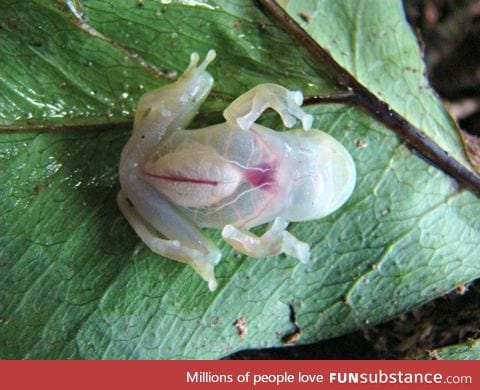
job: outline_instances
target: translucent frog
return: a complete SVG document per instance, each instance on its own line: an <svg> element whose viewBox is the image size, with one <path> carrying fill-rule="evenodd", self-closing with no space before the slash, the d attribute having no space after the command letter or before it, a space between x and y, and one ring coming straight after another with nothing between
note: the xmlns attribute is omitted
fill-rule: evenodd
<svg viewBox="0 0 480 390"><path fill-rule="evenodd" d="M191 54L190 65L176 82L149 92L140 99L135 115L133 133L123 150L120 163L120 190L117 200L120 209L137 234L152 251L168 258L188 264L205 280L212 291L218 288L213 269L221 258L221 251L201 232L202 227L222 229L222 238L240 252L255 258L263 258L283 253L305 263L309 260L310 248L308 244L299 240L286 230L289 222L319 219L335 211L348 199L354 188L356 173L352 158L342 144L329 135L319 130L309 130L314 118L302 110L303 96L301 92L288 90L276 84L261 84L246 92L231 103L224 111L226 122L196 130L185 130L212 88L214 80L206 70L207 66L216 56L212 49L200 65L198 53ZM254 123L267 108L275 110L281 117L285 126L291 129L299 119L303 128L279 132ZM269 222L273 222L263 235L255 236L249 229Z"/></svg>

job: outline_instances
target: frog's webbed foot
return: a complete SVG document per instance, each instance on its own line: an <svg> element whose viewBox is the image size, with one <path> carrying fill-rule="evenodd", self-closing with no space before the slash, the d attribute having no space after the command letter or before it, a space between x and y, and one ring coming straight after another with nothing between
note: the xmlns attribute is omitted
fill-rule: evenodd
<svg viewBox="0 0 480 390"><path fill-rule="evenodd" d="M239 229L232 225L226 225L222 231L222 237L233 247L237 250L252 257L258 258L262 258L283 253L298 259L301 263L307 263L310 255L310 246L295 237L286 230L288 223L284 220L280 218L276 218L270 228L260 237L256 236L248 231Z"/></svg>
<svg viewBox="0 0 480 390"><path fill-rule="evenodd" d="M271 108L276 111L280 115L285 126L289 128L293 127L297 119L301 121L304 129L309 131L313 122L313 117L302 110L303 96L300 91L291 91L277 84L266 83L257 86L240 96L229 105L225 110L223 114L228 124L232 127L239 127L244 130L248 130L257 119L267 108Z"/></svg>
<svg viewBox="0 0 480 390"><path fill-rule="evenodd" d="M137 234L148 247L154 252L165 257L190 265L208 284L209 290L214 291L217 287L217 283L214 272L214 267L220 258L220 254L218 250L212 250L207 254L182 244L179 240L171 240L160 238L153 227L148 223L138 214L133 206L121 191L120 191L117 197L117 202L119 207L123 214Z"/></svg>

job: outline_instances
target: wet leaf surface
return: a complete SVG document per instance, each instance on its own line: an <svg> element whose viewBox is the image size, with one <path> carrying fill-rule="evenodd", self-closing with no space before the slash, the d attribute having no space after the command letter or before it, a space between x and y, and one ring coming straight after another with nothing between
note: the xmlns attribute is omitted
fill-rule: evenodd
<svg viewBox="0 0 480 390"><path fill-rule="evenodd" d="M224 256L216 271L220 286L213 294L190 268L152 254L137 238L116 207L118 156L130 132L128 122L140 94L163 84L186 67L190 53L215 48L218 58L210 67L217 84L195 125L216 123L228 102L259 82L275 82L303 90L306 96L339 92L327 73L320 72L292 37L271 22L252 1L227 1L93 1L75 2L77 17L65 3L40 0L24 3L0 0L1 81L0 122L4 129L58 129L50 133L26 132L0 133L0 202L0 357L5 358L218 358L240 349L283 345L287 340L301 345L347 333L388 319L479 276L480 202L472 193L460 190L452 179L416 156L389 130L357 108L341 104L308 106L307 110L315 116L314 127L325 130L340 140L353 155L359 175L354 195L342 209L322 220L292 225L290 231L313 246L313 260L307 267L281 255L261 261L239 256L219 239L219 232L211 231ZM404 19L400 5L386 15L382 1L324 2L318 15L329 30L325 47L339 55L346 50L355 76L429 134L460 161L465 161L455 127L430 89L417 93L425 81L416 40ZM389 21L381 39L373 39L380 25L350 16L355 15ZM281 130L279 119L267 114L262 124ZM236 325L240 320L248 331L242 338ZM60 132L65 126L80 129Z"/></svg>

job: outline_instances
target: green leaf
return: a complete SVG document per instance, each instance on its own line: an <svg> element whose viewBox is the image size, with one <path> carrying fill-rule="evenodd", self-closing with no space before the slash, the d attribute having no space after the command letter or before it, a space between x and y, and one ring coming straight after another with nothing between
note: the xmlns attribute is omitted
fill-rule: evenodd
<svg viewBox="0 0 480 390"><path fill-rule="evenodd" d="M49 128L102 126L104 131L6 132L0 135L0 202L0 358L218 358L239 349L281 345L294 333L299 333L299 343L308 343L349 332L382 321L440 295L479 276L480 202L471 192L459 191L454 181L416 156L389 130L358 109L347 105L312 105L306 109L315 116L315 126L332 134L351 151L359 173L355 192L347 204L331 216L315 222L292 224L290 231L313 246L313 261L306 266L282 255L261 261L240 256L220 240L219 231L208 231L222 249L223 259L216 271L220 288L213 294L191 268L152 254L138 239L116 207L118 159L131 130L121 123L129 121L136 101L143 92L168 82L171 71L182 72L191 52L215 48L218 57L210 68L216 80L215 88L197 123L216 123L228 102L255 84L268 81L303 90L307 96L339 91L289 35L275 25L251 1L182 1L166 2L117 0L73 2L79 20L64 3L44 0L24 2L0 1L0 79L2 87L0 114L2 128ZM409 32L399 35L389 27L380 39L365 41L361 34L350 36L355 26L366 34L379 25L341 16L337 3L352 16L360 6L370 11L369 17L386 18L381 0L319 2L331 35L351 45L365 43L388 75L393 63L377 44L405 57L408 64L421 64L417 46L397 2L382 24ZM413 123L431 109L432 117L421 127L457 157L462 154L454 127L431 92L417 95L384 80L382 96L400 111L402 100L420 99L401 112ZM375 73L361 72L363 84L375 91ZM262 123L281 130L279 118L268 114ZM234 324L241 317L249 332L241 338ZM442 124L431 131L430 121ZM392 71L398 81L406 76Z"/></svg>
<svg viewBox="0 0 480 390"><path fill-rule="evenodd" d="M405 118L412 124L438 143L442 148L448 151L459 161L468 166L459 135L458 128L446 111L430 86L426 74L426 69L413 32L405 20L401 1L380 1L374 0L346 1L324 0L287 1L286 10L320 45L330 53L335 60L352 74L358 81Z"/></svg>
<svg viewBox="0 0 480 390"><path fill-rule="evenodd" d="M138 1L65 1L84 19L78 19L62 1L33 0L20 3L7 0L1 0L2 45L0 51L2 62L0 107L0 125L29 125L30 129L41 125L104 124L121 122L130 117L137 101L142 94L164 84L187 67L190 53L194 51L204 53L211 48L217 48L221 54L216 67L211 70L216 79L215 98L222 107L235 98L239 92L264 81L274 81L293 88L303 88L308 93L324 93L335 89L325 78L315 73L308 65L291 38L277 28L249 1L231 2L175 2L163 6L161 2L145 1L141 8Z"/></svg>
<svg viewBox="0 0 480 390"><path fill-rule="evenodd" d="M429 359L452 360L480 360L480 342L477 340L472 340L464 344L453 345L433 350L429 354L424 356L420 356L419 359Z"/></svg>

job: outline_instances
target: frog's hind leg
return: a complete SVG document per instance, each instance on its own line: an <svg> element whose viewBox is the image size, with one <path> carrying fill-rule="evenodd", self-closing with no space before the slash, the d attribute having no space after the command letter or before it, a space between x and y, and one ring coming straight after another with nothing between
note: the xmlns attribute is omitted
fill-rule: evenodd
<svg viewBox="0 0 480 390"><path fill-rule="evenodd" d="M260 237L258 237L246 230L239 229L232 225L226 225L222 231L222 237L233 247L240 252L255 258L263 258L283 253L298 259L301 263L307 263L310 255L310 246L299 240L286 230L288 223L284 220L280 218L276 218L268 230Z"/></svg>
<svg viewBox="0 0 480 390"><path fill-rule="evenodd" d="M265 83L257 86L240 96L229 105L225 110L223 114L228 124L232 127L246 130L250 129L252 125L266 109L271 108L279 113L285 126L289 128L293 127L297 119L301 120L304 129L308 130L312 127L313 117L302 110L303 94L299 91L291 91L279 85L270 83Z"/></svg>
<svg viewBox="0 0 480 390"><path fill-rule="evenodd" d="M215 264L220 258L220 252L214 250L209 256L199 250L191 248L183 244L178 240L172 240L160 238L156 232L155 228L145 221L121 190L117 197L117 203L122 213L128 221L137 234L148 247L154 252L165 257L170 258L183 263L189 264L208 284L209 290L214 291L217 287L217 282L214 273L214 268Z"/></svg>

